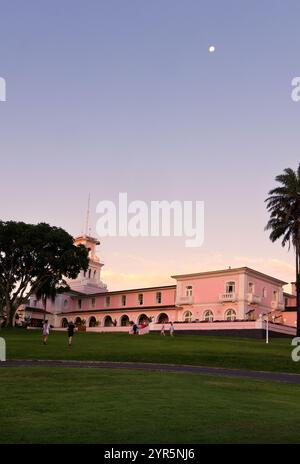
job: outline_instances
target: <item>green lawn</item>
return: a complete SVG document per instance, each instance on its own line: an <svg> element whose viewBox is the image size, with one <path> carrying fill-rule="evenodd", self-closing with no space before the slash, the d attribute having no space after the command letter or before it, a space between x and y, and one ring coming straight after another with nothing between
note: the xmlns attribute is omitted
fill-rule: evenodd
<svg viewBox="0 0 300 464"><path fill-rule="evenodd" d="M0 443L212 443L299 443L300 411L300 386L275 382L267 382L238 378L218 377L178 373L79 368L18 367L20 368L0 368ZM79 333L75 335L72 348L67 347L67 334L63 332L51 332L48 346L43 346L40 331L13 330L1 330L0 336L6 338L8 359L63 359L154 362L165 363L202 365L300 373L299 363L291 362L291 339L272 339L268 345L262 340L183 335L161 337L158 333L139 337L120 334Z"/></svg>
<svg viewBox="0 0 300 464"><path fill-rule="evenodd" d="M177 364L190 364L206 366L218 366L232 368L300 373L300 363L291 361L291 338L271 339L268 346L263 340L246 339L230 337L218 337L187 335L178 335L173 338L169 336L162 337L158 334L152 334L138 337L124 334L77 333L74 338L73 345L70 349L67 345L67 334L63 332L51 332L49 339L49 343L46 347L42 343L40 331L29 331L23 329L1 330L0 336L5 338L7 343L7 359L63 359L90 360L155 362Z"/></svg>
<svg viewBox="0 0 300 464"><path fill-rule="evenodd" d="M180 443L299 443L300 413L300 387L296 385L265 382L252 380L201 376L190 374L101 369L49 368L0 368L0 395L1 399L0 418L0 443Z"/></svg>

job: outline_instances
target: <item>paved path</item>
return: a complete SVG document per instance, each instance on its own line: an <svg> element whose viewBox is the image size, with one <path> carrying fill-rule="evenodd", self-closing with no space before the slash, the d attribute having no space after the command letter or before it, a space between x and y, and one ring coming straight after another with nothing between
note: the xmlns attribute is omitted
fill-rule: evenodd
<svg viewBox="0 0 300 464"><path fill-rule="evenodd" d="M261 380L285 382L296 384L300 384L300 374L294 374L260 371L254 371L239 369L232 369L212 367L208 367L184 365L176 365L152 363L142 363L138 362L134 363L118 362L92 361L62 360L10 360L12 361L0 362L0 368L18 367L22 366L33 367L61 367L68 368L72 367L79 368L100 368L145 370L150 371L177 372L185 372L194 374L232 377L243 378L248 378Z"/></svg>

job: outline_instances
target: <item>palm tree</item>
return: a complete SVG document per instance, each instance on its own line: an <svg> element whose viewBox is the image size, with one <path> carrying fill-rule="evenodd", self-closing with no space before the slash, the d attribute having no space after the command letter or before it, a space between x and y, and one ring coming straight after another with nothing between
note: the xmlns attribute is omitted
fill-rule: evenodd
<svg viewBox="0 0 300 464"><path fill-rule="evenodd" d="M294 249L296 258L296 296L297 318L297 336L300 336L300 163L296 172L290 168L286 168L282 174L278 175L275 179L281 185L269 191L269 197L265 200L267 203L267 209L270 214L270 218L264 230L270 230L270 238L273 243L280 238L283 247L292 245Z"/></svg>
<svg viewBox="0 0 300 464"><path fill-rule="evenodd" d="M57 279L53 276L49 276L43 283L36 292L36 296L37 300L42 300L44 312L43 321L45 322L47 310L47 300L49 299L54 302L57 294L64 292L69 290L69 287L64 280Z"/></svg>

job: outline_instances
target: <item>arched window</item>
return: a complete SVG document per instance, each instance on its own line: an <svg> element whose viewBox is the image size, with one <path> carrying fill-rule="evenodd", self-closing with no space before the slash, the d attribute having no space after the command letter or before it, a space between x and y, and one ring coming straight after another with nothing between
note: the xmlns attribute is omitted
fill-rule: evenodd
<svg viewBox="0 0 300 464"><path fill-rule="evenodd" d="M91 269L89 269L88 276L89 280L91 277Z"/></svg>
<svg viewBox="0 0 300 464"><path fill-rule="evenodd" d="M129 317L127 315L123 315L120 320L120 325L124 327L125 326L129 326L130 324Z"/></svg>
<svg viewBox="0 0 300 464"><path fill-rule="evenodd" d="M233 309L228 309L225 313L225 320L228 321L235 321L236 319L236 311Z"/></svg>
<svg viewBox="0 0 300 464"><path fill-rule="evenodd" d="M148 315L142 314L141 314L138 319L138 324L142 324L143 322L147 324L149 321L148 317L146 316Z"/></svg>
<svg viewBox="0 0 300 464"><path fill-rule="evenodd" d="M235 282L233 281L228 281L230 282L226 282L226 293L234 293L235 291Z"/></svg>
<svg viewBox="0 0 300 464"><path fill-rule="evenodd" d="M62 328L66 328L68 325L68 320L65 318L63 318L61 322L61 326Z"/></svg>
<svg viewBox="0 0 300 464"><path fill-rule="evenodd" d="M78 316L75 320L75 326L79 326L81 323L81 318L79 317Z"/></svg>
<svg viewBox="0 0 300 464"><path fill-rule="evenodd" d="M253 282L249 282L248 285L248 292L251 294L255 293L254 292L254 286Z"/></svg>
<svg viewBox="0 0 300 464"><path fill-rule="evenodd" d="M159 315L157 319L157 323L160 324L168 323L169 321L168 315L166 313L163 313L159 314Z"/></svg>
<svg viewBox="0 0 300 464"><path fill-rule="evenodd" d="M96 279L96 270L94 270L93 274L93 278Z"/></svg>
<svg viewBox="0 0 300 464"><path fill-rule="evenodd" d="M203 315L203 320L207 322L213 322L214 316L212 311L210 310L206 310Z"/></svg>
<svg viewBox="0 0 300 464"><path fill-rule="evenodd" d="M266 287L263 287L262 292L263 299L264 298L268 297L267 296L267 292Z"/></svg>
<svg viewBox="0 0 300 464"><path fill-rule="evenodd" d="M111 316L106 316L104 319L104 326L108 327L113 326L113 322Z"/></svg>
<svg viewBox="0 0 300 464"><path fill-rule="evenodd" d="M183 320L186 322L191 322L192 320L192 313L190 311L186 311L183 316Z"/></svg>
<svg viewBox="0 0 300 464"><path fill-rule="evenodd" d="M65 309L66 308L68 307L68 300L65 299L63 304Z"/></svg>
<svg viewBox="0 0 300 464"><path fill-rule="evenodd" d="M89 321L89 327L96 327L96 322L97 324L96 318L93 316L92 316Z"/></svg>

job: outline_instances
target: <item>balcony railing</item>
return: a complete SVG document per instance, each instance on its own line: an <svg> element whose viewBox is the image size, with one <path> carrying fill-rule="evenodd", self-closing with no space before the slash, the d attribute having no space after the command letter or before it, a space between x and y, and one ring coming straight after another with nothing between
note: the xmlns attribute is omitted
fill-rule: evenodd
<svg viewBox="0 0 300 464"><path fill-rule="evenodd" d="M271 301L271 308L274 310L282 310L280 311L284 310L285 306L283 302L273 301Z"/></svg>
<svg viewBox="0 0 300 464"><path fill-rule="evenodd" d="M194 297L190 295L191 296L180 296L176 298L176 305L190 305L194 303Z"/></svg>
<svg viewBox="0 0 300 464"><path fill-rule="evenodd" d="M236 301L236 293L232 292L227 292L219 294L219 301L224 302L231 302Z"/></svg>
<svg viewBox="0 0 300 464"><path fill-rule="evenodd" d="M253 304L257 304L261 303L261 297L252 293L248 293L247 295L247 299L248 303Z"/></svg>

